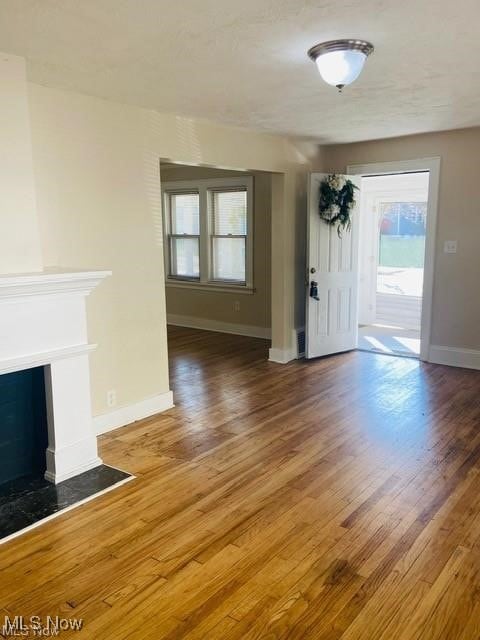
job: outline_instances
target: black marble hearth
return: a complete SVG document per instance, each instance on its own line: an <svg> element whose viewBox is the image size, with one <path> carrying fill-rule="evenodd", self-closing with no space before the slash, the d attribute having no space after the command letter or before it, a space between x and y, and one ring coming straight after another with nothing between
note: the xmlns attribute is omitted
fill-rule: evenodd
<svg viewBox="0 0 480 640"><path fill-rule="evenodd" d="M107 489L132 476L127 473L106 465L101 465L95 468L55 485L47 481L41 476L22 478L0 485L0 540L32 525L81 501Z"/></svg>

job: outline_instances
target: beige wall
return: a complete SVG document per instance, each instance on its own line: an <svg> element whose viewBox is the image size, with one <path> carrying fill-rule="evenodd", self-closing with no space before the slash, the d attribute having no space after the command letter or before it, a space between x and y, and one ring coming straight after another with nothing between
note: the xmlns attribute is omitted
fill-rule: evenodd
<svg viewBox="0 0 480 640"><path fill-rule="evenodd" d="M20 57L4 54L0 54L0 177L0 203L1 219L0 244L0 273L11 273L36 271L41 269L41 254L35 197L30 125L26 84L25 61Z"/></svg>
<svg viewBox="0 0 480 640"><path fill-rule="evenodd" d="M480 144L480 128L475 128L361 143L323 147L322 158L318 165L322 170L344 172L348 164L356 164L413 159L441 156L439 201L433 299L433 315L431 341L433 345L480 350L480 298L479 294L480 258L478 243L480 235L480 217L478 163ZM444 254L443 249L444 240L458 240L458 252L454 254Z"/></svg>
<svg viewBox="0 0 480 640"><path fill-rule="evenodd" d="M271 328L271 290L270 283L271 249L271 173L253 172L249 174L208 168L179 166L175 167L161 167L161 181L165 183L183 180L236 177L244 175L252 175L254 180L254 245L253 249L254 275L253 275L255 291L252 295L232 292L200 291L167 286L166 293L167 314L172 314L210 320L238 325L246 325L252 327ZM236 312L234 305L237 300L241 308Z"/></svg>
<svg viewBox="0 0 480 640"><path fill-rule="evenodd" d="M159 221L160 205L157 189L158 172L144 145L142 122L136 110L103 101L29 85L37 200L45 265L80 268L111 269L114 273L88 298L88 319L89 339L100 346L90 357L94 415L107 412L106 395L108 390L116 389L118 406L128 405L169 390L168 378L163 288L159 285L164 275Z"/></svg>
<svg viewBox="0 0 480 640"><path fill-rule="evenodd" d="M46 266L111 269L114 274L93 293L88 306L89 339L100 345L91 358L92 392L95 415L107 412L106 391L116 389L118 407L126 406L167 391L169 386L168 378L159 163L159 158L253 171L278 172L273 211L275 233L272 250L276 279L272 290L273 344L280 349L292 347L295 299L296 212L298 185L302 182L316 147L275 136L268 136L146 110L77 94L29 84L29 96L36 189L44 262Z"/></svg>

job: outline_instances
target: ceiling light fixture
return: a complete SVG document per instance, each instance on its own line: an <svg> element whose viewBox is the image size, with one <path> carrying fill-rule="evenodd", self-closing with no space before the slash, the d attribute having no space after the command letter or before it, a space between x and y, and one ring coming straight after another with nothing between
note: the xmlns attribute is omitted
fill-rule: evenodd
<svg viewBox="0 0 480 640"><path fill-rule="evenodd" d="M308 56L316 63L319 72L321 76L326 83L336 87L341 91L345 85L351 84L358 77L362 70L367 57L373 52L374 48L372 44L366 41L353 39L342 39L329 41L318 44L308 50Z"/></svg>

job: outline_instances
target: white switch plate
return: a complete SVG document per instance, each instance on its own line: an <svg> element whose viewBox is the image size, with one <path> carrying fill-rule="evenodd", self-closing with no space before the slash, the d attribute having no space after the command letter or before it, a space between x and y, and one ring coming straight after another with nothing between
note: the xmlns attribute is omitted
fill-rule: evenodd
<svg viewBox="0 0 480 640"><path fill-rule="evenodd" d="M444 242L444 253L448 253L453 254L457 252L457 241L455 240L448 240Z"/></svg>

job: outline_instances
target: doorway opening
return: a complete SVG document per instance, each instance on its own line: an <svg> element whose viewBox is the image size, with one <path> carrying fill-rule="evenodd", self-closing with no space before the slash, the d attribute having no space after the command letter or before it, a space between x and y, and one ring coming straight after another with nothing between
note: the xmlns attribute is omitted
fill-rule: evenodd
<svg viewBox="0 0 480 640"><path fill-rule="evenodd" d="M360 208L358 349L403 356L419 357L421 348L421 329L429 189L429 171L417 171L413 172L362 176L361 181L361 204Z"/></svg>
<svg viewBox="0 0 480 640"><path fill-rule="evenodd" d="M166 302L171 380L178 380L177 371L192 369L197 372L216 355L219 362L228 357L228 353L235 348L261 350L267 356L271 334L271 251L272 173L258 171L244 171L160 161ZM230 333L245 339L232 340Z"/></svg>
<svg viewBox="0 0 480 640"><path fill-rule="evenodd" d="M323 183L331 174L315 172L309 175L308 200L306 306L306 358L314 358L365 347L359 342L359 323L363 329L361 339L366 338L366 331L371 332L366 347L369 351L393 355L408 355L430 361L430 349L437 209L441 158L420 159L347 166L347 175L336 174L341 185L350 180L357 190L349 228L341 232L319 216L320 193Z"/></svg>

